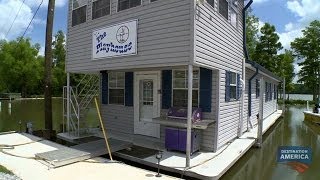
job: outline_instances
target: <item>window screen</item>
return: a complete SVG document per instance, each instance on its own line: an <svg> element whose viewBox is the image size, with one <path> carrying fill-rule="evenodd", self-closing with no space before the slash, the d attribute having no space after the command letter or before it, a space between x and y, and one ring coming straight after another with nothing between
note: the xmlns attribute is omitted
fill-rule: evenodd
<svg viewBox="0 0 320 180"><path fill-rule="evenodd" d="M98 0L93 2L92 13L92 19L95 19L100 17L105 16L110 14L110 0Z"/></svg>
<svg viewBox="0 0 320 180"><path fill-rule="evenodd" d="M224 17L227 19L228 19L228 4L227 0L219 0L219 13Z"/></svg>
<svg viewBox="0 0 320 180"><path fill-rule="evenodd" d="M127 9L134 7L142 5L141 4L141 0L118 0L118 11L124 10Z"/></svg>

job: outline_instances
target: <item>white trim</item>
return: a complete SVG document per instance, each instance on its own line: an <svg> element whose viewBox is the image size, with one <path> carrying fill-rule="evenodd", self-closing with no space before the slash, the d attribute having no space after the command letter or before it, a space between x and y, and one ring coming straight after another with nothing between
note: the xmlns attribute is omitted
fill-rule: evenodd
<svg viewBox="0 0 320 180"><path fill-rule="evenodd" d="M187 86L186 88L174 88L174 84L173 86L174 80L173 82L174 78L174 71L186 71L186 76L185 80L188 80L188 70L186 69L181 68L177 69L172 69L171 74L171 88L172 86L171 91L171 107L173 107L173 91L174 89L179 90L188 90ZM198 88L192 88L192 90L198 90L198 103L197 107L199 107L200 103L200 69L196 67L195 68L194 66L193 71L198 71L198 74L199 76L197 80L198 80Z"/></svg>
<svg viewBox="0 0 320 180"><path fill-rule="evenodd" d="M114 71L112 72L108 72L108 91L107 89L108 93L108 104L113 105L118 105L125 106L125 83L126 85L125 78L126 80L125 76L125 72L118 72ZM110 84L110 73L114 73L118 74L119 73L123 73L124 75L124 84L123 88L115 87L117 88L111 88L112 89L117 89L121 90L119 89L123 90L122 89L124 90L123 94L124 94L123 104L110 103L110 87L109 82Z"/></svg>
<svg viewBox="0 0 320 180"><path fill-rule="evenodd" d="M141 2L139 6L132 7L130 8L130 7L127 9L123 9L125 10L118 11L118 8L119 0L116 0L116 13L123 11L127 11L126 10L138 7L142 6L143 4L143 0L141 0ZM130 1L131 0L129 0L129 1Z"/></svg>
<svg viewBox="0 0 320 180"><path fill-rule="evenodd" d="M155 75L156 77L156 81L155 83L157 87L156 91L157 93L161 88L161 72L159 71L141 71L139 72L134 72L134 86L133 90L134 94L134 134L140 134L137 129L137 126L140 126L135 122L138 122L140 117L140 108L139 99L140 87L139 80L141 79L151 77L149 78L154 78ZM161 107L161 96L158 92L157 94L157 98L156 102L157 108L157 116L160 117ZM160 138L161 129L159 124L153 124L152 122L153 126L159 126L158 133L155 138Z"/></svg>
<svg viewBox="0 0 320 180"><path fill-rule="evenodd" d="M91 5L91 20L100 19L98 18L104 17L104 16L102 16L101 17L93 19L93 3L97 1L100 1L98 0L92 0ZM112 0L109 0L110 4L110 13L106 15L105 16L109 16L111 15L112 7Z"/></svg>

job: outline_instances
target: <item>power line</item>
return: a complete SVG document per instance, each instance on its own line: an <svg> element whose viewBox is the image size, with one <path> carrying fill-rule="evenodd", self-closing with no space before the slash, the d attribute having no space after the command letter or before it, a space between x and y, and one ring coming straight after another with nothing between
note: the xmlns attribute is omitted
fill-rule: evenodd
<svg viewBox="0 0 320 180"><path fill-rule="evenodd" d="M22 39L26 33L30 26L37 13L41 6L43 2L43 0L42 0L37 9L29 23L21 38Z"/></svg>
<svg viewBox="0 0 320 180"><path fill-rule="evenodd" d="M23 0L17 13L12 23L5 36L6 37L9 33L15 21L19 14L23 4L24 4L25 0Z"/></svg>
<svg viewBox="0 0 320 180"><path fill-rule="evenodd" d="M9 14L9 18L10 18L13 12L14 9L11 5L10 13ZM0 31L1 33L3 29L5 32L5 21L3 25L0 29Z"/></svg>

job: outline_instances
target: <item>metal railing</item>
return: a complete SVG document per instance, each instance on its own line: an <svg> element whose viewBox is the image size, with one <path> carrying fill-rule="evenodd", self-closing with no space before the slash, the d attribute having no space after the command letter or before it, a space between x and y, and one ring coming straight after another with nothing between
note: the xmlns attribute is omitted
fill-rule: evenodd
<svg viewBox="0 0 320 180"><path fill-rule="evenodd" d="M76 87L74 87L70 86L69 91L69 101L68 98L68 90L67 86L65 86L63 88L63 132L65 132L65 123L66 119L69 119L69 121L67 121L67 131L68 133L72 133L76 136L80 137L81 125L81 121L84 125L85 123L84 116L88 111L88 107L93 100L96 95L97 97L99 90L99 76L97 75L84 75L84 76L80 81ZM68 105L68 100L69 102L69 108ZM69 114L69 118L68 117Z"/></svg>

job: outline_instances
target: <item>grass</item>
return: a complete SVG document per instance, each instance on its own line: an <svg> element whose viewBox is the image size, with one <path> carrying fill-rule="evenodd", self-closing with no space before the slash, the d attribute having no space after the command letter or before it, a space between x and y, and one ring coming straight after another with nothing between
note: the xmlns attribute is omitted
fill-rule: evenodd
<svg viewBox="0 0 320 180"><path fill-rule="evenodd" d="M14 174L12 172L3 166L0 165L0 172L8 174Z"/></svg>

